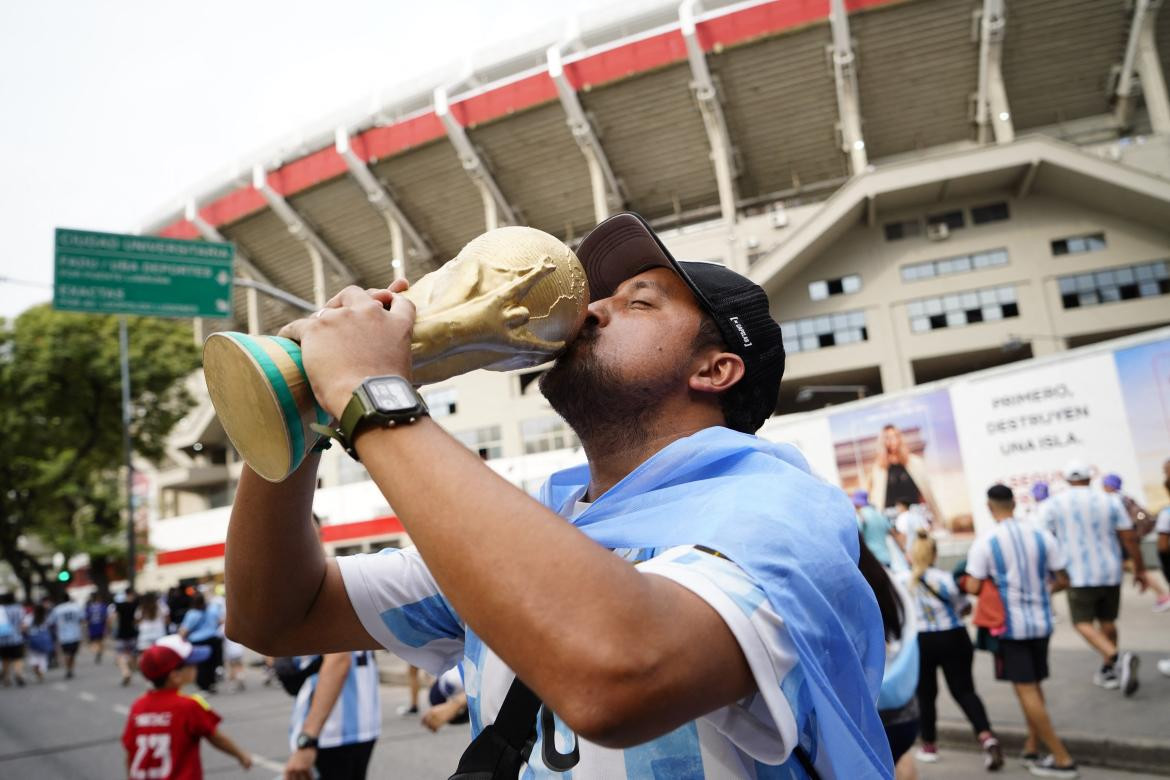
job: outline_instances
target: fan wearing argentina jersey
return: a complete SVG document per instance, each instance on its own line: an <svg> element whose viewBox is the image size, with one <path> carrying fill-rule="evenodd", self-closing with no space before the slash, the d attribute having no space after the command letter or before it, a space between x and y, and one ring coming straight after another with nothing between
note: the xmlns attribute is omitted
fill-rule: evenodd
<svg viewBox="0 0 1170 780"><path fill-rule="evenodd" d="M918 622L918 640L920 665L917 691L922 745L917 755L918 760L930 763L938 761L936 700L938 693L938 672L941 668L950 693L965 714L984 753L985 767L992 772L1003 766L1002 748L992 731L983 702L976 692L972 674L974 649L961 617L970 610L970 604L951 574L934 567L937 557L936 543L925 530L920 530L910 546L911 569L894 575L912 597Z"/></svg>
<svg viewBox="0 0 1170 780"><path fill-rule="evenodd" d="M365 777L373 749L380 732L381 717L378 672L373 653L368 651L326 654L322 659L319 670L305 679L296 697L290 725L290 748L293 752L285 767L285 779L290 780L311 780L314 776L324 780L360 780ZM297 659L303 670L312 663L315 657L305 656Z"/></svg>
<svg viewBox="0 0 1170 780"><path fill-rule="evenodd" d="M968 551L964 588L968 593L977 594L984 580L990 580L1000 593L1005 613L1005 632L999 637L995 658L995 678L1012 683L1026 720L1028 733L1024 748L1025 762L1035 775L1073 778L1078 776L1076 765L1053 728L1040 685L1048 675L1048 641L1053 629L1049 590L1056 591L1067 587L1066 556L1058 541L1046 531L1024 523L1014 516L1015 504L1011 489L998 483L987 490L988 508L997 525L993 531L978 538ZM1052 752L1041 760L1038 751L1041 742Z"/></svg>
<svg viewBox="0 0 1170 780"><path fill-rule="evenodd" d="M641 216L624 212L601 223L577 248L592 298L579 334L541 379L541 391L581 439L588 463L554 473L535 500L497 474L407 399L384 404L367 423L335 431L356 453L417 547L327 560L309 519L319 457L311 456L287 481L272 485L245 467L230 520L226 553L229 635L266 654L285 655L385 647L432 674L461 663L473 739L456 772L484 777L669 778L891 778L892 758L876 708L886 648L875 594L857 566L862 549L850 501L841 490L814 476L798 450L753 435L776 408L784 359L781 335L762 288L718 263L676 261ZM399 280L384 290L344 289L318 315L288 324L281 334L298 341L314 396L333 419L363 403L354 389L375 383L410 396L413 308ZM495 325L503 331L527 327L527 311L509 308Z"/></svg>
<svg viewBox="0 0 1170 780"><path fill-rule="evenodd" d="M1090 468L1085 464L1074 460L1065 466L1064 476L1069 485L1068 489L1049 498L1042 506L1041 515L1045 526L1061 543L1068 555L1068 571L1070 582L1068 600L1072 621L1076 630L1102 657L1102 665L1093 677L1094 684L1109 689L1121 689L1124 696L1131 696L1138 688L1138 657L1132 652L1120 652L1116 622L1120 605L1120 587L1123 575L1121 548L1125 546L1134 565L1134 583L1144 591L1147 586L1147 576L1131 520L1117 497L1090 487Z"/></svg>

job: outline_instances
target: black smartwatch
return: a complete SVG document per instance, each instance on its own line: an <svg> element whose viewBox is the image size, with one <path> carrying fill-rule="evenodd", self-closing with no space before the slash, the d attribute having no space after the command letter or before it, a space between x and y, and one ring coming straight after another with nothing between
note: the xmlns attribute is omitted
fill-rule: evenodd
<svg viewBox="0 0 1170 780"><path fill-rule="evenodd" d="M318 737L302 732L297 735L296 744L297 749L318 749Z"/></svg>
<svg viewBox="0 0 1170 780"><path fill-rule="evenodd" d="M354 437L367 426L391 427L396 425L413 423L421 417L429 414L425 401L407 380L398 375L386 375L366 378L355 390L349 402L343 411L337 428L333 429L316 424L312 425L313 430L337 440L352 458L360 460L353 446Z"/></svg>

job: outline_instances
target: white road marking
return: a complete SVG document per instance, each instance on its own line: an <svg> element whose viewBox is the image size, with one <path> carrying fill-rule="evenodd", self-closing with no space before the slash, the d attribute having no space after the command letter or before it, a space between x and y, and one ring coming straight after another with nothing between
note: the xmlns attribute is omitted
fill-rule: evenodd
<svg viewBox="0 0 1170 780"><path fill-rule="evenodd" d="M129 715L129 709L127 706L118 704L112 706L113 711L121 715Z"/></svg>
<svg viewBox="0 0 1170 780"><path fill-rule="evenodd" d="M89 692L83 691L78 693L78 697L84 701L91 702L96 701L96 696Z"/></svg>
<svg viewBox="0 0 1170 780"><path fill-rule="evenodd" d="M284 764L280 763L259 755L253 753L252 759L255 766L281 773L276 777L283 777L284 769Z"/></svg>

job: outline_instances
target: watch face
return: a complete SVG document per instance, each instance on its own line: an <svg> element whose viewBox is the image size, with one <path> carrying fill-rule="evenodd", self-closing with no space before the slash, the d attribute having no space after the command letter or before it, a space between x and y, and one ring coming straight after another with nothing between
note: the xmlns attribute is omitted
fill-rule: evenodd
<svg viewBox="0 0 1170 780"><path fill-rule="evenodd" d="M415 397L404 380L396 377L385 377L370 380L366 386L372 401L379 412L388 413L414 408L417 404Z"/></svg>

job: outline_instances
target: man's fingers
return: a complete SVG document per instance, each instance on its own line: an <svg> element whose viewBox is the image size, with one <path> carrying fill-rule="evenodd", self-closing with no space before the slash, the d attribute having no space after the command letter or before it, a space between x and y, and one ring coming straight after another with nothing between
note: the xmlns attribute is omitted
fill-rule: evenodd
<svg viewBox="0 0 1170 780"><path fill-rule="evenodd" d="M395 295L392 300L392 304L388 310L388 314L397 321L406 324L409 328L413 328L416 312L414 304L411 300L401 295Z"/></svg>
<svg viewBox="0 0 1170 780"><path fill-rule="evenodd" d="M409 282L405 279L396 279L389 285L388 289L392 292L402 292L409 288Z"/></svg>
<svg viewBox="0 0 1170 780"><path fill-rule="evenodd" d="M277 335L294 341L300 343L304 331L311 323L310 319L305 318L291 321L279 330Z"/></svg>

